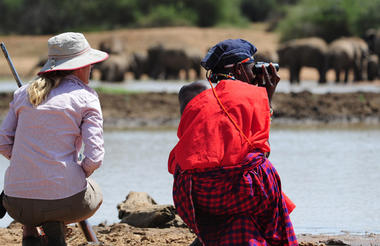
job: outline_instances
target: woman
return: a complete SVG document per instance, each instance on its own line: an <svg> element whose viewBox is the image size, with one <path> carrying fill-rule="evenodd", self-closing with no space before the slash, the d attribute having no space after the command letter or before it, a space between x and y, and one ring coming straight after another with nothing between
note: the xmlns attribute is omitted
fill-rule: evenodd
<svg viewBox="0 0 380 246"><path fill-rule="evenodd" d="M256 47L242 39L221 41L211 49L200 64L208 71L209 84L217 83L215 88L204 90L190 100L184 109L178 129L179 140L169 156L169 172L174 174L173 199L178 213L184 221L197 235L200 241L206 246L233 245L298 245L289 216L289 210L293 209L290 202L282 192L280 179L275 169L266 157L271 150L268 142L271 113L271 100L280 79L273 65L269 65L269 72L263 65L261 73L253 73L254 61L252 57L256 51Z"/></svg>
<svg viewBox="0 0 380 246"><path fill-rule="evenodd" d="M100 62L108 58L108 54L91 48L83 34L68 32L53 37L48 40L48 60L39 73L36 79L15 91L13 100L10 104L10 109L0 129L0 153L10 160L10 164L5 174L4 187L5 195L2 202L11 217L23 224L23 245L40 245L40 239L36 226L42 226L47 237L48 245L66 245L64 237L64 224L82 221L93 215L102 203L102 194L95 182L87 178L101 165L104 156L103 137L103 119L99 100L95 91L88 86L90 73L92 64ZM84 144L84 160L79 160L78 154L81 148L82 140Z"/></svg>

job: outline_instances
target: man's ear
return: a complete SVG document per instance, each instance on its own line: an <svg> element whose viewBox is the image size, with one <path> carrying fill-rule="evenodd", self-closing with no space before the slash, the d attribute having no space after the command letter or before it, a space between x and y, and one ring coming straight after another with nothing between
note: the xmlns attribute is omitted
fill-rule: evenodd
<svg viewBox="0 0 380 246"><path fill-rule="evenodd" d="M242 72L241 73L242 65L241 63L237 63L234 67L234 74L240 76Z"/></svg>

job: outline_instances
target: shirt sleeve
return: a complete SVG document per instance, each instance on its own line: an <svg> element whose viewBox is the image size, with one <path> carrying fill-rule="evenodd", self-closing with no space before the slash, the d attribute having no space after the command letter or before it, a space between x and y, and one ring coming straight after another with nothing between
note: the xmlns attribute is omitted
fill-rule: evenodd
<svg viewBox="0 0 380 246"><path fill-rule="evenodd" d="M85 172L87 177L91 175L95 170L101 166L104 156L104 151L103 128L103 118L99 100L97 97L96 100L91 101L83 112L82 124L81 125L81 130L84 146L84 151L83 153L85 157L81 164Z"/></svg>
<svg viewBox="0 0 380 246"><path fill-rule="evenodd" d="M15 133L17 125L17 116L15 112L13 103L11 101L10 106L10 108L6 117L2 123L0 130L0 154L1 154L8 159L10 159L12 154L12 150L14 141Z"/></svg>

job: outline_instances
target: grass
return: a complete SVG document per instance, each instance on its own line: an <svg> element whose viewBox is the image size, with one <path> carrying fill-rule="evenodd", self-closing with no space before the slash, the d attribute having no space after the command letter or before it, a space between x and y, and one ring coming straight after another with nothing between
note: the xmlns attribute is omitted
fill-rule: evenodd
<svg viewBox="0 0 380 246"><path fill-rule="evenodd" d="M94 88L96 92L106 94L111 94L124 95L139 94L143 92L136 91L132 91L121 88L117 88L103 87L102 86Z"/></svg>

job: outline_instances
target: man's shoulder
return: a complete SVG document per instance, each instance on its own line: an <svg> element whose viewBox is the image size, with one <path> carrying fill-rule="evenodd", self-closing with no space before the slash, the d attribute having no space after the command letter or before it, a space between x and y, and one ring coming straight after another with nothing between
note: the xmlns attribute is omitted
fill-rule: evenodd
<svg viewBox="0 0 380 246"><path fill-rule="evenodd" d="M239 101L244 99L245 98L250 99L267 98L267 93L265 88L250 84L242 81L236 80L223 80L218 85L219 87L220 85L219 90L223 91L222 97L227 97L231 99L239 99Z"/></svg>

